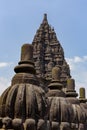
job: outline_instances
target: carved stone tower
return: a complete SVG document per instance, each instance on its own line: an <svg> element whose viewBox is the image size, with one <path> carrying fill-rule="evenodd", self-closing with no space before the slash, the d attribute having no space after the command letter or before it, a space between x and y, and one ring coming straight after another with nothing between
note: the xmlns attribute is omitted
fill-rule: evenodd
<svg viewBox="0 0 87 130"><path fill-rule="evenodd" d="M64 57L64 52L62 47L56 36L56 34L53 28L50 28L52 27L48 24L47 15L48 14L44 14L44 17L42 22L38 30L37 31L32 43L34 48L33 56L35 64L36 73L38 78L42 78L47 80L45 81L50 81L52 80L52 76L51 72L53 67L58 66L61 68L61 82L65 83L67 79L71 77L70 74L70 70L69 66L66 61Z"/></svg>

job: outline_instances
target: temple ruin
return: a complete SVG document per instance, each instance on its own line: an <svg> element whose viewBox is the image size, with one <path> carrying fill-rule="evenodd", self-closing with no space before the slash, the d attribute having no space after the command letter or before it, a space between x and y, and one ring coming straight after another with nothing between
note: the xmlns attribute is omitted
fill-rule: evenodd
<svg viewBox="0 0 87 130"><path fill-rule="evenodd" d="M15 74L12 79L11 84L2 94L0 98L0 129L3 130L87 130L87 100L85 96L85 88L80 88L80 95L78 98L78 94L75 89L75 81L72 77L70 73L70 68L65 58L63 48L60 43L53 28L49 25L47 18L47 14L44 14L44 17L42 22L40 25L39 29L37 30L31 45L27 43L21 47L21 57L19 62L17 66L14 68Z"/></svg>

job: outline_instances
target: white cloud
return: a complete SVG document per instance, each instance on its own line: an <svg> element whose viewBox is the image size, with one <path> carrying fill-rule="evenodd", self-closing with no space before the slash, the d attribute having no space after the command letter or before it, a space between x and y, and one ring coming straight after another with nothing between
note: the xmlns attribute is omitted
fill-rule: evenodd
<svg viewBox="0 0 87 130"><path fill-rule="evenodd" d="M66 60L70 66L71 74L72 78L76 79L75 80L76 88L77 92L79 92L79 88L81 87L85 87L86 90L87 84L87 56L79 57L80 56L76 56L72 58L66 58ZM87 91L86 94L87 96Z"/></svg>
<svg viewBox="0 0 87 130"><path fill-rule="evenodd" d="M67 58L65 59L69 62L79 63L87 61L87 56L80 57L78 56L74 56L74 58Z"/></svg>
<svg viewBox="0 0 87 130"><path fill-rule="evenodd" d="M13 63L1 62L0 63L0 68L6 67L11 65Z"/></svg>
<svg viewBox="0 0 87 130"><path fill-rule="evenodd" d="M83 59L87 61L87 56L83 56Z"/></svg>
<svg viewBox="0 0 87 130"><path fill-rule="evenodd" d="M7 79L3 77L0 77L0 95L3 93L6 88L10 86L10 79Z"/></svg>
<svg viewBox="0 0 87 130"><path fill-rule="evenodd" d="M0 96L2 94L5 89L9 86L11 82L11 77L12 79L11 75L14 74L12 72L14 64L15 63L9 62L0 62ZM14 72L14 71L13 70L13 72Z"/></svg>
<svg viewBox="0 0 87 130"><path fill-rule="evenodd" d="M83 59L77 56L75 57L74 58L74 62L78 63L79 62L83 62Z"/></svg>

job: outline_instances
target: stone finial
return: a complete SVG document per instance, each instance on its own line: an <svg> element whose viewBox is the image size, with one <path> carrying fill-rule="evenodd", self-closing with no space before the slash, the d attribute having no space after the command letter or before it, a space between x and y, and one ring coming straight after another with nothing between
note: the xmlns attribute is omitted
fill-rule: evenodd
<svg viewBox="0 0 87 130"><path fill-rule="evenodd" d="M66 96L69 97L77 97L78 95L75 90L75 80L70 78L68 79L67 80L67 85Z"/></svg>
<svg viewBox="0 0 87 130"><path fill-rule="evenodd" d="M85 99L85 88L81 88L79 89L80 97L78 98L82 99Z"/></svg>
<svg viewBox="0 0 87 130"><path fill-rule="evenodd" d="M85 87L84 89L83 87L79 89L79 99L80 103L86 103L87 101L86 97L85 96Z"/></svg>
<svg viewBox="0 0 87 130"><path fill-rule="evenodd" d="M47 14L46 13L44 14L43 23L48 23L47 18Z"/></svg>
<svg viewBox="0 0 87 130"><path fill-rule="evenodd" d="M14 70L16 73L14 77L12 79L12 85L18 83L30 83L31 81L32 85L33 83L36 84L37 84L37 79L35 77L35 73L36 73L33 60L33 46L30 44L24 44L21 48L21 59L17 66L14 68Z"/></svg>
<svg viewBox="0 0 87 130"><path fill-rule="evenodd" d="M52 80L60 81L60 79L61 71L59 67L53 67L52 72Z"/></svg>
<svg viewBox="0 0 87 130"><path fill-rule="evenodd" d="M44 16L44 20L47 21L47 14L45 12Z"/></svg>
<svg viewBox="0 0 87 130"><path fill-rule="evenodd" d="M52 80L50 84L49 83L48 88L52 89L56 89L54 90L59 89L61 90L63 86L60 81L61 68L60 70L60 68L56 66L57 67L53 67L52 72Z"/></svg>
<svg viewBox="0 0 87 130"><path fill-rule="evenodd" d="M30 44L24 44L21 49L21 61L31 61L33 58L33 46Z"/></svg>
<svg viewBox="0 0 87 130"><path fill-rule="evenodd" d="M68 79L67 82L67 90L75 90L75 80L73 79Z"/></svg>

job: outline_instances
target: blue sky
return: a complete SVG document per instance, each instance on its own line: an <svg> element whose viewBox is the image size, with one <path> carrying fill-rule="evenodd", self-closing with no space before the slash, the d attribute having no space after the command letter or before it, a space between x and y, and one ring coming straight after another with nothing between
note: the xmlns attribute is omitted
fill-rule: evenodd
<svg viewBox="0 0 87 130"><path fill-rule="evenodd" d="M75 79L76 83L76 90L78 91L79 87L85 87L86 89L87 83L87 32L87 0L24 0L13 0L15 1L9 0L0 0L0 95L4 89L7 88L10 83L11 79L14 74L13 68L14 70L14 68L17 64L20 58L20 52L21 46L25 43L31 43L36 32L39 26L42 21L44 12L45 13L47 13L48 17L49 24L54 28L58 38L61 44L64 49L65 55L67 61L70 65L72 77Z"/></svg>

